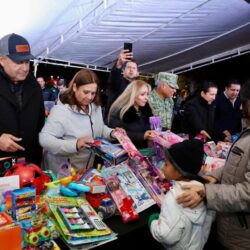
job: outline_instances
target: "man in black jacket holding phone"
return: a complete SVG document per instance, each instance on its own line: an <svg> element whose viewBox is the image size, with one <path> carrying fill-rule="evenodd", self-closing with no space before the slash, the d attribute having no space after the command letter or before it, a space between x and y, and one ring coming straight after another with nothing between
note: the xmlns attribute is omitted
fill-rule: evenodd
<svg viewBox="0 0 250 250"><path fill-rule="evenodd" d="M136 62L137 61L132 60L133 56L132 48L127 48L124 45L125 49L121 50L121 51L118 58L111 71L109 80L108 93L108 99L107 104L105 108L105 118L106 118L110 108L113 103L121 93L122 93L129 83L136 79L136 78L139 74L138 70L138 66Z"/></svg>

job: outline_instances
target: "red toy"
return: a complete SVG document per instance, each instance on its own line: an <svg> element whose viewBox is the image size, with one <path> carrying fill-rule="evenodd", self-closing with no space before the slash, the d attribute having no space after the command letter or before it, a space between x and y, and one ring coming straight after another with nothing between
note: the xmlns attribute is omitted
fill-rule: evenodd
<svg viewBox="0 0 250 250"><path fill-rule="evenodd" d="M97 212L99 216L103 219L109 218L111 216L115 213L116 207L114 203L111 198L111 196L107 193L100 193L96 194L86 193L86 198L91 205Z"/></svg>
<svg viewBox="0 0 250 250"><path fill-rule="evenodd" d="M111 176L106 179L105 180L107 187L120 213L121 213L122 219L124 223L135 220L139 218L139 216L136 212L133 206L134 201L132 197L127 195L121 186L120 186L118 178L115 176Z"/></svg>
<svg viewBox="0 0 250 250"><path fill-rule="evenodd" d="M44 184L45 182L49 182L51 181L49 176L45 175L40 168L36 165L32 163L22 162L24 163L18 163L12 166L5 174L5 176L19 175L20 179L20 188L34 186L36 187L36 194L40 194L44 188Z"/></svg>

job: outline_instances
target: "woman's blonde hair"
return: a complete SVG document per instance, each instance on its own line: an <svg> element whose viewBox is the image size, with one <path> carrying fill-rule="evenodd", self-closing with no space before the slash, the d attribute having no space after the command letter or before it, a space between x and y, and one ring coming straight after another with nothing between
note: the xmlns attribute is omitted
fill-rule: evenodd
<svg viewBox="0 0 250 250"><path fill-rule="evenodd" d="M75 95L75 93L73 89L73 84L77 85L76 86L76 88L79 88L81 86L93 83L97 84L97 92L95 97L92 102L99 106L100 104L100 100L98 92L99 86L99 80L97 76L93 71L86 69L82 69L75 74L73 78L69 84L69 88L61 94L60 95L60 101L65 104L66 103L70 105L71 106L76 105L80 111L81 108L80 105L77 101Z"/></svg>
<svg viewBox="0 0 250 250"><path fill-rule="evenodd" d="M148 88L149 92L151 91L151 87L149 84L142 80L134 80L129 84L123 92L116 100L112 105L109 111L108 120L109 121L112 113L116 113L117 111L121 112L119 113L120 119L122 119L124 115L129 108L134 105L135 99L136 97L139 93L142 87L146 86Z"/></svg>

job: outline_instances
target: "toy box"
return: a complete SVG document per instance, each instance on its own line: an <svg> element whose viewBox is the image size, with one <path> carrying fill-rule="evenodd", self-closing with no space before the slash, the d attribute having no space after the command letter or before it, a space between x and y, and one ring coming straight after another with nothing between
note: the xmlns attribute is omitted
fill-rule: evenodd
<svg viewBox="0 0 250 250"><path fill-rule="evenodd" d="M155 136L154 141L155 142L159 144L164 147L169 148L174 144L180 142L182 142L184 139L179 136L176 134L175 134L169 130L168 130L164 132L158 132L158 134L159 135Z"/></svg>
<svg viewBox="0 0 250 250"><path fill-rule="evenodd" d="M80 178L80 183L82 183L90 187L90 193L94 194L99 193L104 193L106 190L106 186L104 182L103 178L98 170L93 168L89 168L84 172Z"/></svg>
<svg viewBox="0 0 250 250"><path fill-rule="evenodd" d="M65 223L69 230L77 230L81 229L90 230L94 228L88 217L84 212L84 210L80 207L76 206L68 207L60 206L56 209L58 209L58 212L63 219Z"/></svg>
<svg viewBox="0 0 250 250"><path fill-rule="evenodd" d="M126 193L121 186L117 177L112 175L106 178L105 177L105 182L110 193L121 215L122 219L124 223L138 219L138 214L135 210L133 206L134 201L132 197L126 194Z"/></svg>
<svg viewBox="0 0 250 250"><path fill-rule="evenodd" d="M225 163L226 160L221 158L207 156L204 164L202 167L202 174L206 174L211 173L215 171L220 168L224 167Z"/></svg>
<svg viewBox="0 0 250 250"><path fill-rule="evenodd" d="M164 194L167 190L166 185L163 179L161 179L157 169L152 164L147 158L143 159L138 163L139 162L133 162L133 168L135 173L137 177L154 200L158 205L159 206L161 206L163 198L164 198Z"/></svg>
<svg viewBox="0 0 250 250"><path fill-rule="evenodd" d="M47 199L51 211L53 215L50 217L53 221L61 235L68 244L75 245L84 244L92 242L96 242L110 239L114 237L111 230L108 228L106 224L102 222L93 208L89 204L85 198L81 197L76 198L70 197L65 197L59 196L49 197L48 195ZM70 209L75 208L78 210L73 210L69 212L70 215L77 216L79 215L78 211L80 211L80 207L88 217L94 227L92 230L88 229L70 230L70 229L66 222L63 218L58 209L59 207L66 209L66 208ZM73 220L71 224L75 224ZM66 215L68 213L65 209ZM77 220L77 218L74 219Z"/></svg>
<svg viewBox="0 0 250 250"><path fill-rule="evenodd" d="M130 159L129 163L137 177L151 196L156 202L161 207L161 203L164 196L164 192L166 191L165 185L163 181L162 175L157 167L153 165L153 163L149 161L149 159L141 154L132 142L128 137L128 136L124 134L119 131L116 131L115 134L116 137L123 147L128 153L130 157Z"/></svg>
<svg viewBox="0 0 250 250"><path fill-rule="evenodd" d="M120 165L112 166L107 168L103 168L101 172L104 178L108 178L110 176L116 176L119 182L119 185L122 187L126 194L132 197L134 201L133 207L134 207L137 213L139 213L143 211L154 204L155 204L155 202L142 184L138 179L130 168L127 164L123 162L124 163L118 164Z"/></svg>
<svg viewBox="0 0 250 250"><path fill-rule="evenodd" d="M105 160L112 164L116 165L124 161L128 158L128 154L127 153L121 146L115 145L108 141L100 137L96 137L94 143L90 144L90 150Z"/></svg>
<svg viewBox="0 0 250 250"><path fill-rule="evenodd" d="M28 219L35 215L36 203L36 189L33 187L25 187L25 188L13 190L12 193L12 216L16 221L20 221Z"/></svg>
<svg viewBox="0 0 250 250"><path fill-rule="evenodd" d="M0 227L0 244L1 242L0 249L3 250L21 250L22 248L22 239L21 226L18 224L10 224Z"/></svg>

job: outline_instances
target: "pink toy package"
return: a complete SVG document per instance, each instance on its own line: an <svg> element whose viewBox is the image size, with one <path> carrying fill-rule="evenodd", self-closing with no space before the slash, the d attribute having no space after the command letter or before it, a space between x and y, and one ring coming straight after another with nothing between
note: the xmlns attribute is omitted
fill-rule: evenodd
<svg viewBox="0 0 250 250"><path fill-rule="evenodd" d="M142 156L142 155L134 145L127 135L124 134L119 131L116 131L115 134L116 137L124 149L128 152L130 158L134 161L130 162L130 164L134 172L137 177L141 182L145 188L158 205L161 206L162 200L164 196L164 192L165 191L163 180L161 179L157 169L156 168L146 157Z"/></svg>
<svg viewBox="0 0 250 250"><path fill-rule="evenodd" d="M168 130L164 132L157 132L159 133L155 136L154 141L164 147L169 148L174 144L177 143L182 142L184 139L176 134L175 134L169 130Z"/></svg>
<svg viewBox="0 0 250 250"><path fill-rule="evenodd" d="M221 158L207 156L204 164L202 167L202 171L203 173L201 174L206 174L211 173L223 167L224 167L225 163L226 160Z"/></svg>
<svg viewBox="0 0 250 250"><path fill-rule="evenodd" d="M149 193L153 199L154 199L158 206L161 206L163 198L164 198L164 192L166 191L164 182L160 177L154 166L145 158L140 163L136 163L137 166L133 169L137 177L138 178Z"/></svg>
<svg viewBox="0 0 250 250"><path fill-rule="evenodd" d="M138 160L142 158L143 156L141 154L132 142L128 136L120 131L116 131L115 130L114 135L117 139L124 149L129 155L129 157L134 159L134 160L138 159Z"/></svg>
<svg viewBox="0 0 250 250"><path fill-rule="evenodd" d="M122 217L123 222L126 223L135 220L139 218L139 216L136 212L133 206L134 201L132 197L127 195L126 193L120 185L119 182L118 178L115 176L111 175L105 179L105 182L110 193Z"/></svg>

